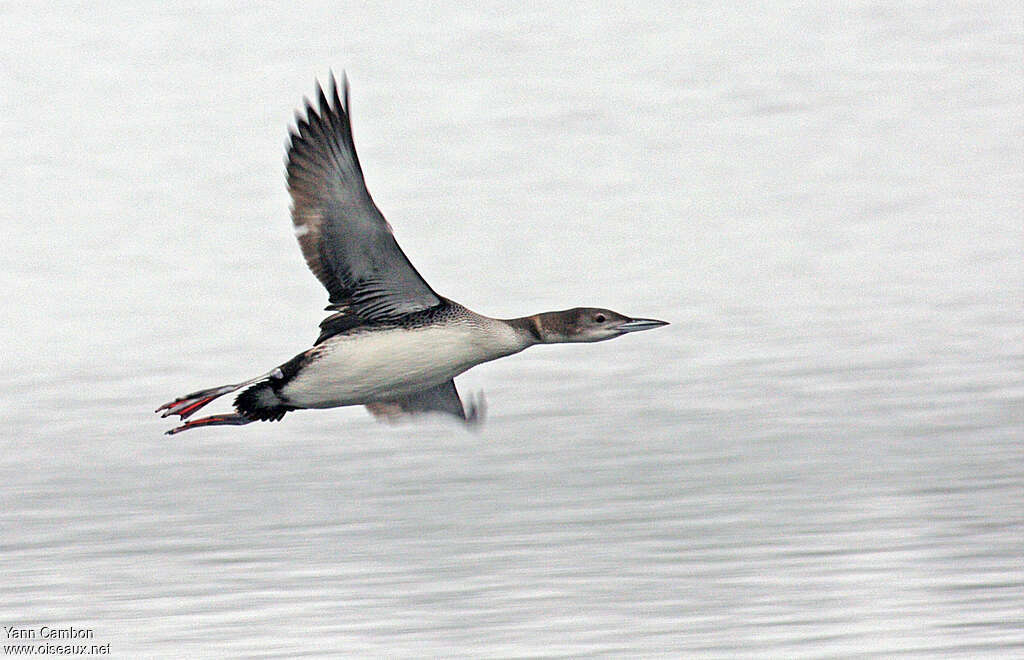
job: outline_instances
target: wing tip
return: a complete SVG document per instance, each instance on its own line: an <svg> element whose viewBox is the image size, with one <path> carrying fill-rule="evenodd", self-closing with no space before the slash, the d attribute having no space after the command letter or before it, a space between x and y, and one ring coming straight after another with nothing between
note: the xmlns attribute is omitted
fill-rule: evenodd
<svg viewBox="0 0 1024 660"><path fill-rule="evenodd" d="M338 81L332 69L328 72L328 78L330 97L334 102L334 107L339 108L346 113L350 112L349 91L349 81L347 76L347 72L343 69L341 73L340 95Z"/></svg>
<svg viewBox="0 0 1024 660"><path fill-rule="evenodd" d="M333 70L329 70L326 84L321 83L319 79L314 79L314 91L315 102L307 96L303 95L301 110L294 111L294 127L290 127L290 133L303 138L309 133L325 125L332 130L340 130L350 141L351 137L351 125L348 74L342 69L340 91L338 81Z"/></svg>
<svg viewBox="0 0 1024 660"><path fill-rule="evenodd" d="M337 81L331 69L328 75L329 86L323 85L318 79L314 79L315 90L312 101L309 96L303 95L301 106L293 112L293 123L289 125L284 163L289 174L294 164L300 161L319 159L312 152L318 150L334 151L331 141L338 140L352 152L351 159L358 164L351 141L350 121L347 112L347 76L342 73L342 86L346 100L344 105L338 98ZM330 90L330 97L325 91L325 87Z"/></svg>

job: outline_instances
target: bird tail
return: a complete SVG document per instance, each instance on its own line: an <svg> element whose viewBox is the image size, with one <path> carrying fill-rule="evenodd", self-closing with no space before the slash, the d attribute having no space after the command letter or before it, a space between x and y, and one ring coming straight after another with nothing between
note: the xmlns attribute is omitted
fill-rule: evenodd
<svg viewBox="0 0 1024 660"><path fill-rule="evenodd" d="M268 421L278 421L288 412L296 408L285 403L278 394L276 383L269 380L257 383L246 389L237 396L234 403L236 410L242 415L251 420Z"/></svg>

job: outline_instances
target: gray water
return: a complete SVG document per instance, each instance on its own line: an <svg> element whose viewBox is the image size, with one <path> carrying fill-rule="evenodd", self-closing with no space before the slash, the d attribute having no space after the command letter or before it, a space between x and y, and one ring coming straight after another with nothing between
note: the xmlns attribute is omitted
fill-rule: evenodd
<svg viewBox="0 0 1024 660"><path fill-rule="evenodd" d="M312 2L278 9L227 2L175 4L0 4L0 212L3 216L0 439L0 626L89 628L114 657L283 657L336 655L811 657L834 656L1022 656L1024 650L1024 16L1019 3L721 5L682 11L675 2L584 6L350 6ZM281 160L291 112L330 68L350 74L355 133L369 187L411 259L436 290L484 314L509 316L586 304L672 321L669 327L597 345L541 347L473 370L458 380L462 392L486 391L490 418L478 434L434 418L403 426L377 425L362 408L297 413L280 422L167 435L153 408L184 391L247 379L310 345L327 297L304 265L291 233Z"/></svg>

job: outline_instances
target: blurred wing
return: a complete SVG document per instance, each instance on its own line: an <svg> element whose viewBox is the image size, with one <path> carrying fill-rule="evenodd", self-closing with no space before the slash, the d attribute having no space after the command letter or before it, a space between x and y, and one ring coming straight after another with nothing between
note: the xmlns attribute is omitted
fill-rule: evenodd
<svg viewBox="0 0 1024 660"><path fill-rule="evenodd" d="M308 266L328 290L331 309L346 310L364 319L377 320L393 318L438 305L442 300L420 276L398 245L389 226L367 191L353 142L350 123L347 79L343 77L343 104L333 74L330 79L330 102L321 86L317 86L319 111L306 99L304 119L296 113L296 128L291 130L287 161L287 175L295 232Z"/></svg>
<svg viewBox="0 0 1024 660"><path fill-rule="evenodd" d="M484 402L482 396L476 401L471 401L468 412L464 407L452 379L445 383L429 388L408 396L369 404L365 406L375 417L389 421L395 421L406 416L431 412L440 412L452 415L470 424L475 424L482 420L484 409Z"/></svg>

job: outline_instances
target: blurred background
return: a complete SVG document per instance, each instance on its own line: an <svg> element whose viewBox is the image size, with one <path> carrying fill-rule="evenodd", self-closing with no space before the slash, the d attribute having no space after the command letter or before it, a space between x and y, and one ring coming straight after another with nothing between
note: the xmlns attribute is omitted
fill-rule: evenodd
<svg viewBox="0 0 1024 660"><path fill-rule="evenodd" d="M1018 656L1024 652L1024 16L1020 3L716 3L684 10L678 3L498 4L308 2L275 6L228 3L0 3L0 215L3 219L0 402L0 625L91 628L116 657L263 657L336 654L492 656ZM332 69L350 75L355 138L368 186L410 258L434 289L484 314L503 317L588 304L673 322L666 328L596 345L542 347L477 368L457 380L463 393L486 391L490 419L475 435L438 418L398 427L377 425L361 407L291 414L282 422L162 436L172 425L151 411L183 392L248 378L288 359L314 341L327 295L306 269L292 235L281 159L292 113Z"/></svg>

